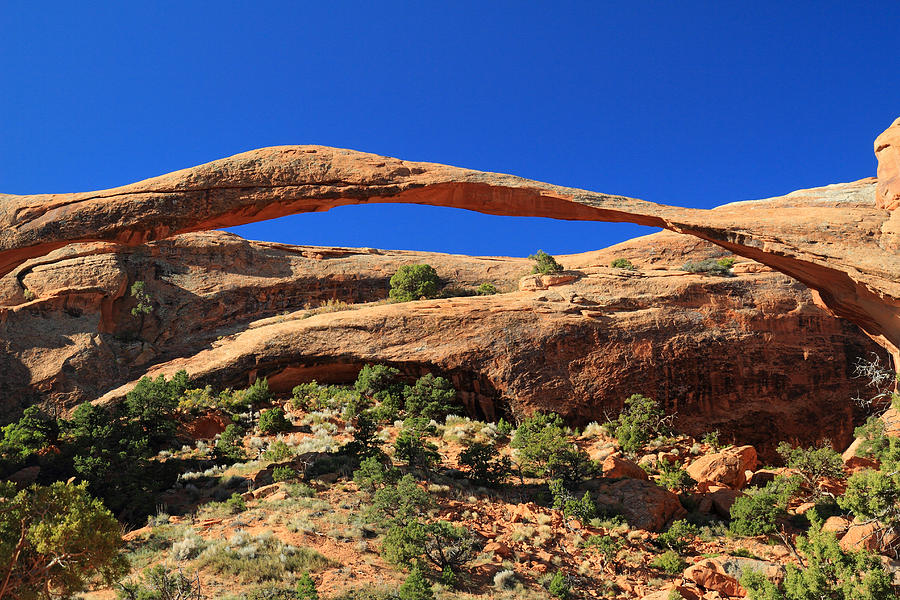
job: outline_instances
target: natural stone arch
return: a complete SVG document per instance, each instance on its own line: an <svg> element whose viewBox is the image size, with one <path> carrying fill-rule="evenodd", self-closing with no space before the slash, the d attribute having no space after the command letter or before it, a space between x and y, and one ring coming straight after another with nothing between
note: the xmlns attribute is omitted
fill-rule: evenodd
<svg viewBox="0 0 900 600"><path fill-rule="evenodd" d="M900 343L900 259L892 212L876 207L876 180L872 178L798 192L766 201L734 203L711 210L680 208L625 197L551 185L508 175L482 172L435 164L412 162L353 151L317 146L283 146L256 150L118 188L98 192L20 196L0 195L0 276L10 273L20 264L73 242L106 241L135 245L188 232L227 227L303 212L317 212L343 205L382 202L412 203L461 208L494 215L550 217L558 219L627 222L663 228L704 239L796 278L816 292L819 303L834 314L851 320L898 358Z"/></svg>

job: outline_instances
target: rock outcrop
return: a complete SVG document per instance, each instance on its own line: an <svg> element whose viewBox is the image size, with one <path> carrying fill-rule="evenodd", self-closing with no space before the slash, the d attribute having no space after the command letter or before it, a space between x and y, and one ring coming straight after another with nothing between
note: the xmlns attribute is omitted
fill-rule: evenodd
<svg viewBox="0 0 900 600"><path fill-rule="evenodd" d="M96 192L0 197L0 276L26 261L75 242L108 241L133 246L187 232L218 228L301 212L322 211L340 205L376 202L405 202L456 207L497 215L538 216L572 220L623 221L665 228L701 238L794 277L815 291L817 301L836 315L851 320L900 359L900 235L900 226L892 213L876 205L876 182L874 178L800 191L771 201L734 203L714 210L683 209L624 197L550 185L516 177L317 146L283 146L252 151L119 188ZM881 186L882 204L891 206L895 126L880 138L879 157L885 156Z"/></svg>
<svg viewBox="0 0 900 600"><path fill-rule="evenodd" d="M244 387L259 375L282 393L301 381L348 382L366 362L389 362L413 376L428 370L451 377L471 415L489 417L552 409L581 425L617 412L628 395L639 392L652 396L678 417L678 427L696 436L718 428L726 441L751 443L765 452L772 440L789 439L810 443L826 437L843 446L852 440L857 382L850 377L855 359L880 350L858 328L819 309L803 285L768 269L725 279L681 272L683 262L726 255L719 248L695 239L667 232L639 238L602 251L557 258L578 279L545 290L517 291L517 281L532 268L526 259L465 257L425 253L302 247L246 241L229 233L209 232L183 235L138 247L94 243L70 246L24 264L0 280L9 306L0 310L0 395L10 416L25 403L40 401L70 408L81 401L121 396L142 374L170 374L183 367L203 385ZM377 302L387 296L390 277L401 264L429 262L450 285L471 289L489 281L508 293L483 297L461 297L390 305ZM136 279L145 282L154 310L143 319L130 314L135 302L127 290ZM609 263L619 257L628 258L639 270L611 269ZM28 289L30 300L15 289Z"/></svg>
<svg viewBox="0 0 900 600"><path fill-rule="evenodd" d="M876 138L874 146L878 162L877 178L878 182L876 200L878 208L893 211L900 206L900 117L888 129Z"/></svg>

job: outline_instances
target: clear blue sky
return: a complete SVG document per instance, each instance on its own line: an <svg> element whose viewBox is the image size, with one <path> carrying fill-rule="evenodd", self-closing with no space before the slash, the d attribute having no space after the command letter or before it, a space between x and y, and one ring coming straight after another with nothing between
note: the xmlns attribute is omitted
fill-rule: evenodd
<svg viewBox="0 0 900 600"><path fill-rule="evenodd" d="M314 143L519 175L544 181L680 205L705 207L874 175L873 139L900 114L900 2L404 2L106 2L6 2L0 10L0 191L11 193L79 191L115 186L266 145ZM475 254L567 253L599 248L650 230L618 224L573 223L494 217L441 208L377 205L343 208L237 228L244 237L299 243L433 250Z"/></svg>

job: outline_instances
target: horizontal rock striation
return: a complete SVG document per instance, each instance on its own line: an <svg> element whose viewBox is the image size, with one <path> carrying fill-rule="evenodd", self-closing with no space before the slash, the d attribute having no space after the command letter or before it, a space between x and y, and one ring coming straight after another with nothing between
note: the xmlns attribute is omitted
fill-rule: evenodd
<svg viewBox="0 0 900 600"><path fill-rule="evenodd" d="M556 186L507 175L402 160L353 151L317 146L283 146L256 150L118 188L96 192L24 196L0 195L0 276L24 262L75 242L107 241L134 246L183 233L225 227L302 212L323 211L341 205L380 202L402 202L457 207L490 214L638 223L693 235L792 276L816 292L815 300L834 314L852 321L900 359L900 256L896 253L900 231L891 211L877 205L875 178L797 192L780 198L727 205L714 210L684 209L618 196ZM891 134L879 152L890 159L895 135Z"/></svg>
<svg viewBox="0 0 900 600"><path fill-rule="evenodd" d="M724 251L706 242L666 232L640 238L604 250L559 258L573 281L543 289L518 291L518 281L530 271L531 261L516 258L474 257L362 249L300 247L248 241L224 232L185 234L137 247L104 243L74 244L19 266L0 281L8 307L0 309L0 335L6 352L0 360L0 389L9 415L24 403L39 401L67 408L87 399L120 397L144 372L171 374L183 367L204 385L244 387L256 376L266 376L275 389L285 392L301 381L349 382L367 362L390 362L412 377L430 370L452 378L470 415L492 418L553 409L579 425L616 413L627 396L638 391L658 399L677 419L680 428L697 435L718 428L725 438L768 448L773 440L817 441L825 436L845 446L859 417L849 399L859 391L850 376L855 359L881 350L855 326L818 308L804 285L749 260L735 264L736 278L708 277L679 270L685 261L726 256ZM387 296L390 277L401 264L429 262L449 285L471 289L487 281L508 293L484 297L459 297L399 304L378 303ZM135 303L127 291L134 280L144 281L154 310L143 319L130 315ZM632 272L608 267L613 258L629 258L639 269ZM352 302L347 311L314 313L328 303Z"/></svg>

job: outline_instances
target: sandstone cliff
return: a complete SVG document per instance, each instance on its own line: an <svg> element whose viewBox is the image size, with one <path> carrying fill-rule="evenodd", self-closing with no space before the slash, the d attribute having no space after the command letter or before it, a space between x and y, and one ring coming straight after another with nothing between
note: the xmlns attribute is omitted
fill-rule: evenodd
<svg viewBox="0 0 900 600"><path fill-rule="evenodd" d="M881 350L854 326L815 307L811 294L800 283L753 262L738 263L734 278L709 277L680 271L683 262L727 254L709 243L670 233L653 234L605 250L559 258L576 280L547 290L517 291L517 282L531 267L530 260L358 249L300 247L248 241L222 232L182 235L137 247L97 243L68 246L20 266L0 280L6 299L23 286L34 299L9 302L0 329L6 352L0 381L5 397L23 402L46 401L66 407L104 395L115 398L146 372L170 374L183 367L205 384L245 387L255 376L264 376L281 392L312 378L328 382L352 381L365 362L388 362L413 375L432 370L451 376L471 414L487 417L554 409L581 425L616 412L626 396L640 391L661 401L685 430L698 435L718 427L728 437L766 447L771 439L817 440L825 436L844 446L851 440L857 383L849 378L854 359ZM384 304L390 277L401 264L428 262L451 285L470 288L489 281L508 293L484 297L460 297L401 304ZM132 316L128 288L135 279L145 281L155 309L145 319ZM337 300L353 304L347 310L317 314L305 308ZM612 258L629 258L639 269L633 272L608 267ZM3 407L14 412L18 401Z"/></svg>

